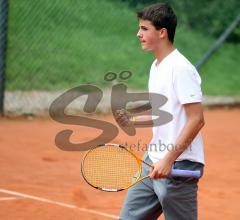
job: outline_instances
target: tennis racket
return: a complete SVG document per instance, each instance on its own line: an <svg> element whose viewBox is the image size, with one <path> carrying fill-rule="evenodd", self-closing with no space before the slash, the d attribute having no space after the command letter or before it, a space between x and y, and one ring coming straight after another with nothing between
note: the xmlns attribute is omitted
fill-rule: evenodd
<svg viewBox="0 0 240 220"><path fill-rule="evenodd" d="M84 157L81 163L81 169L82 175L86 182L91 186L97 189L110 192L115 192L127 189L132 186L149 177L150 176L146 176L142 177L142 162L153 169L153 166L146 162L140 159L134 152L127 148L121 145L115 144L103 144L93 149L88 151ZM181 170L177 169L172 169L170 176L187 177L200 178L201 174L200 171Z"/></svg>

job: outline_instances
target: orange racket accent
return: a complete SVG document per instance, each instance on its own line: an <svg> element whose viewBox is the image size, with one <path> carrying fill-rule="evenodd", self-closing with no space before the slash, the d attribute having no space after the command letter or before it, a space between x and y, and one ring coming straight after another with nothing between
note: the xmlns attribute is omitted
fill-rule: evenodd
<svg viewBox="0 0 240 220"><path fill-rule="evenodd" d="M141 178L142 170L142 161L146 164L151 167L151 165L143 161L138 157L130 150L121 145L115 144L105 144L87 152L87 153L83 159L81 166L82 175L87 182L89 184L95 188L100 189L106 191L120 191L126 189L139 182L143 179L148 177Z"/></svg>

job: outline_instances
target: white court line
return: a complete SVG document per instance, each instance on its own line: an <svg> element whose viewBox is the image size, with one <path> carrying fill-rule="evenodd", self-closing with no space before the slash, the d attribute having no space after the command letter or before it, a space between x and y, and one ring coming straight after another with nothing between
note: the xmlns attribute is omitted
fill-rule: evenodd
<svg viewBox="0 0 240 220"><path fill-rule="evenodd" d="M21 198L17 197L0 197L0 201L14 200L19 199Z"/></svg>
<svg viewBox="0 0 240 220"><path fill-rule="evenodd" d="M30 199L47 203L52 204L53 204L68 208L75 209L79 210L83 212L86 212L102 216L111 218L112 219L119 219L119 217L115 215L113 215L102 212L89 209L77 207L77 206L69 204L56 201L51 200L44 198L30 195L17 192L4 189L0 189L0 192L12 195L19 196L21 197Z"/></svg>

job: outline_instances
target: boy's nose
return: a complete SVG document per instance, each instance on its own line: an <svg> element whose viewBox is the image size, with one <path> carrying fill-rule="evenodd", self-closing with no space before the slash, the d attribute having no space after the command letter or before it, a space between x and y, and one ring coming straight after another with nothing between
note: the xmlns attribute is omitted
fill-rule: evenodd
<svg viewBox="0 0 240 220"><path fill-rule="evenodd" d="M142 34L140 30L137 32L137 37L140 38L142 38Z"/></svg>

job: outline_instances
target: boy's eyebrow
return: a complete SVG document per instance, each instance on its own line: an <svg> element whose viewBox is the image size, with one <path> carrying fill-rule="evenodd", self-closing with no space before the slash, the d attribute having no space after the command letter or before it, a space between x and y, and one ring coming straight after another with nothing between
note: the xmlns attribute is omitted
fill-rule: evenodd
<svg viewBox="0 0 240 220"><path fill-rule="evenodd" d="M147 28L149 28L147 26L143 25L139 25L140 28L144 28L142 27Z"/></svg>

